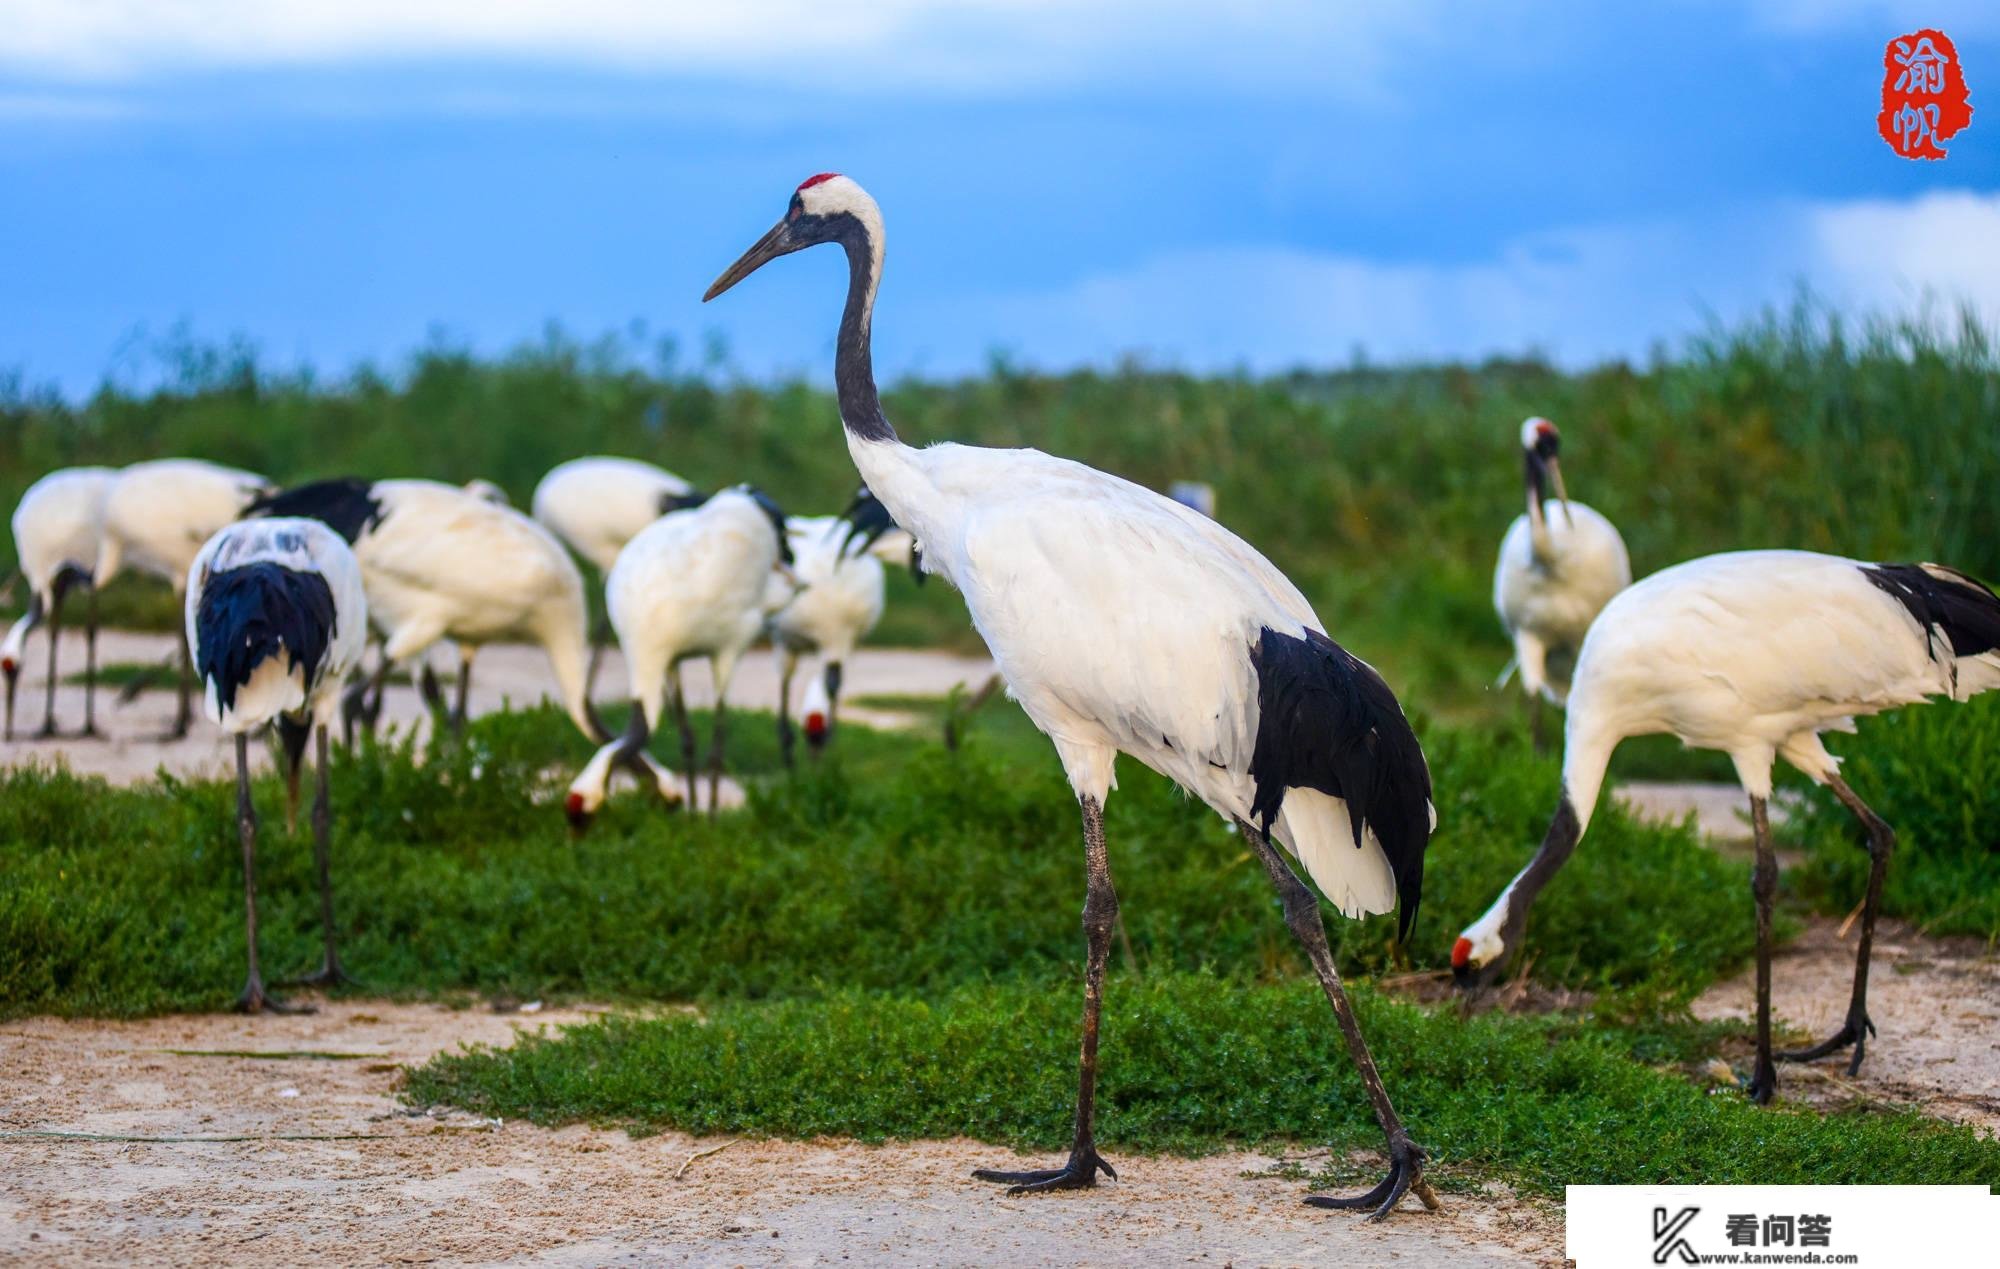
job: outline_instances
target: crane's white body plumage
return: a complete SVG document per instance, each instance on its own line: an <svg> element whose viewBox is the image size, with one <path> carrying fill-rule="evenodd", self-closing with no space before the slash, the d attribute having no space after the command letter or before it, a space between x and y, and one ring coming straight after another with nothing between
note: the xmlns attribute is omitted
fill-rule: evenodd
<svg viewBox="0 0 2000 1269"><path fill-rule="evenodd" d="M361 660L366 641L368 610L360 566L350 547L337 533L316 520L281 517L247 520L228 525L207 541L192 564L185 606L186 635L198 661L203 660L202 633L198 620L205 588L216 575L254 564L270 564L295 574L315 574L324 579L333 600L333 623L327 633L326 650L310 677L287 656L269 655L260 661L226 707L220 700L219 685L213 677L203 679L205 709L209 718L231 734L258 731L282 716L309 716L316 726L329 726L337 715L341 688Z"/></svg>
<svg viewBox="0 0 2000 1269"><path fill-rule="evenodd" d="M80 467L53 471L34 482L23 494L10 520L16 554L24 581L40 603L37 612L14 623L0 647L0 661L20 663L26 638L41 616L54 606L57 579L66 569L89 579L96 567L101 537L104 500L117 472L106 467Z"/></svg>
<svg viewBox="0 0 2000 1269"><path fill-rule="evenodd" d="M1013 696L1056 747L1075 794L1102 802L1115 783L1113 763L1121 750L1179 784L1230 820L1253 821L1251 759L1259 724L1258 682L1250 651L1265 628L1291 636L1325 629L1298 589L1256 550L1214 521L1152 491L1078 463L1027 449L999 450L944 443L921 449L850 438L850 450L869 487L921 546L925 566L958 587ZM1397 891L1389 862L1371 830L1357 851L1344 802L1312 789L1289 789L1271 830L1342 913L1350 917L1393 910Z"/></svg>
<svg viewBox="0 0 2000 1269"><path fill-rule="evenodd" d="M587 608L581 575L561 544L545 527L517 510L454 486L426 480L382 480L369 487L382 512L355 540L354 551L364 574L372 623L382 632L387 660L401 664L415 661L441 639L454 640L465 650L496 640L518 637L538 642L548 654L564 706L585 734L595 734L585 707L583 684L587 654Z"/></svg>
<svg viewBox="0 0 2000 1269"><path fill-rule="evenodd" d="M1503 539L1496 564L1493 587L1493 604L1512 642L1523 689L1561 706L1568 694L1571 665L1593 620L1609 600L1632 582L1627 548L1614 525L1603 514L1582 503L1547 499L1542 508L1542 525L1536 526L1527 512L1514 519Z"/></svg>
<svg viewBox="0 0 2000 1269"><path fill-rule="evenodd" d="M769 582L781 559L777 530L767 512L749 494L733 489L719 492L699 506L667 514L645 527L619 554L606 581L607 610L627 667L630 698L650 728L659 724L667 699L670 673L684 660L704 656L711 661L719 710L738 663L763 630L775 593ZM602 803L624 742L615 740L603 746L571 785L572 806L582 813L593 813ZM664 793L671 793L665 770L653 767Z"/></svg>
<svg viewBox="0 0 2000 1269"><path fill-rule="evenodd" d="M1603 609L1584 639L1568 701L1562 795L1573 811L1576 837L1588 827L1613 750L1626 737L1663 733L1730 756L1742 786L1753 799L1770 798L1774 761L1780 757L1817 783L1837 773L1839 760L1823 747L1822 732L1854 730L1854 719L1940 697L1961 700L2000 686L2000 649L1958 657L1945 629L1922 623L1893 592L1870 578L1891 567L1804 551L1758 550L1706 556L1663 570L1624 590ZM1506 955L1510 908L1526 870L1463 935L1454 960L1481 969ZM1925 563L1921 576L1972 595L1984 590L1950 569Z"/></svg>
<svg viewBox="0 0 2000 1269"><path fill-rule="evenodd" d="M662 514L668 499L692 492L690 482L653 464L626 458L598 456L575 459L552 468L538 484L531 499L534 517L607 576L625 545Z"/></svg>
<svg viewBox="0 0 2000 1269"><path fill-rule="evenodd" d="M219 530L237 519L253 499L271 487L263 476L198 460L168 459L136 463L121 470L105 494L102 513L102 535L94 575L97 586L108 584L126 565L167 580L178 594L185 592L190 567L203 546Z"/></svg>

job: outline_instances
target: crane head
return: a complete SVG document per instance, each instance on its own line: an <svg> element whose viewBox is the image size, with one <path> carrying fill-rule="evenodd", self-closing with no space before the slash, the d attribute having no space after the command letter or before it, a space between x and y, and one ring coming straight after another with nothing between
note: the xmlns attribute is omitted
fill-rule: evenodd
<svg viewBox="0 0 2000 1269"><path fill-rule="evenodd" d="M1521 425L1521 438L1527 482L1538 505L1546 496L1544 481L1553 484L1556 495L1563 505L1565 518L1573 524L1573 518L1559 463L1560 435L1555 425L1545 418L1531 417Z"/></svg>
<svg viewBox="0 0 2000 1269"><path fill-rule="evenodd" d="M784 217L714 281L703 297L704 302L714 299L769 261L821 243L836 242L851 248L862 248L879 255L882 240L881 219L877 204L855 181L838 173L821 173L808 178L793 193Z"/></svg>

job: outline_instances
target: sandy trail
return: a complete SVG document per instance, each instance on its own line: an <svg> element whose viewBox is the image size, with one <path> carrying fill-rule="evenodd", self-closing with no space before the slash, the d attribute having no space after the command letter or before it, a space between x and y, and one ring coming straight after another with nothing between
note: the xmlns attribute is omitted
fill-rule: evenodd
<svg viewBox="0 0 2000 1269"><path fill-rule="evenodd" d="M106 740L78 740L69 735L82 725L83 687L58 683L56 715L64 736L43 741L31 737L42 724L47 645L38 636L30 642L17 700L15 741L0 743L0 765L61 761L77 772L101 775L120 785L149 779L161 768L181 777L233 776L233 750L226 736L199 715L187 738L162 743L174 715L173 677L167 675L124 707L114 703L115 691L98 691L97 720ZM888 695L946 696L955 685L982 685L993 672L991 661L919 650L862 649L845 666L843 699ZM479 651L472 680L471 709L473 716L553 698L553 678L542 650L528 645L494 644ZM759 651L738 668L729 694L732 708L775 710L779 695L775 658ZM99 664L158 664L175 655L173 639L164 635L104 631L99 640ZM414 688L393 685L385 697L382 725L428 731L431 718ZM618 700L624 692L625 670L620 654L611 647L597 677L598 699ZM65 630L58 675L65 680L84 666L83 635ZM713 682L704 667L694 667L685 675L690 704L703 709L714 703ZM843 705L841 718L869 725L899 725L906 716ZM437 666L450 684L456 658L446 649L438 654ZM794 683L795 704L804 691L803 676ZM252 747L258 763L268 760L262 745Z"/></svg>
<svg viewBox="0 0 2000 1269"><path fill-rule="evenodd" d="M670 1133L636 1140L619 1131L485 1123L461 1114L412 1117L394 1095L401 1066L466 1042L506 1043L518 1027L583 1020L591 1009L552 1009L529 1018L425 1005L340 1001L306 1017L175 1016L128 1023L36 1019L0 1026L0 1131L254 1138L210 1143L113 1142L0 1135L0 1258L29 1257L48 1263L496 1262L738 1264L907 1263L943 1264L1382 1263L1416 1266L1504 1266L1560 1262L1560 1219L1548 1209L1504 1194L1448 1195L1443 1215L1410 1207L1384 1226L1302 1206L1300 1183L1246 1175L1269 1167L1272 1157L1240 1152L1201 1160L1116 1155L1122 1180L1085 1193L1010 1200L968 1173L1012 1156L1004 1149L963 1140L874 1147L842 1142L742 1141L690 1163L690 1156L728 1142ZM361 1053L356 1060L222 1056L221 1051ZM278 1140L277 1135L361 1135L343 1140Z"/></svg>

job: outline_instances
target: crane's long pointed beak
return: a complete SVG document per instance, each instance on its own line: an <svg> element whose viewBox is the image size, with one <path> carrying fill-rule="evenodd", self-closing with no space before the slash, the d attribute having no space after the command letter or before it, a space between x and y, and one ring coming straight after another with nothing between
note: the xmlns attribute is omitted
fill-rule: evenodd
<svg viewBox="0 0 2000 1269"><path fill-rule="evenodd" d="M1562 475L1558 459L1553 456L1546 460L1546 467L1557 495L1563 506L1565 518L1569 527L1574 527L1574 520Z"/></svg>
<svg viewBox="0 0 2000 1269"><path fill-rule="evenodd" d="M803 245L792 241L789 232L790 226L787 221L780 221L720 275L704 294L703 303L708 302L729 289L767 262L798 249Z"/></svg>

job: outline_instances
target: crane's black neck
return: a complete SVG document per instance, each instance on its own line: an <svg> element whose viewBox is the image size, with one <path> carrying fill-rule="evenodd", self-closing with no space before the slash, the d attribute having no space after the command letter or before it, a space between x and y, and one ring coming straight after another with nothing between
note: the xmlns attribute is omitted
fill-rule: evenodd
<svg viewBox="0 0 2000 1269"><path fill-rule="evenodd" d="M836 356L836 381L839 409L844 427L854 438L877 442L893 442L898 438L882 411L872 367L871 337L873 301L879 280L877 254L868 229L859 219L848 214L836 237L846 250L850 268L849 289L839 329Z"/></svg>

